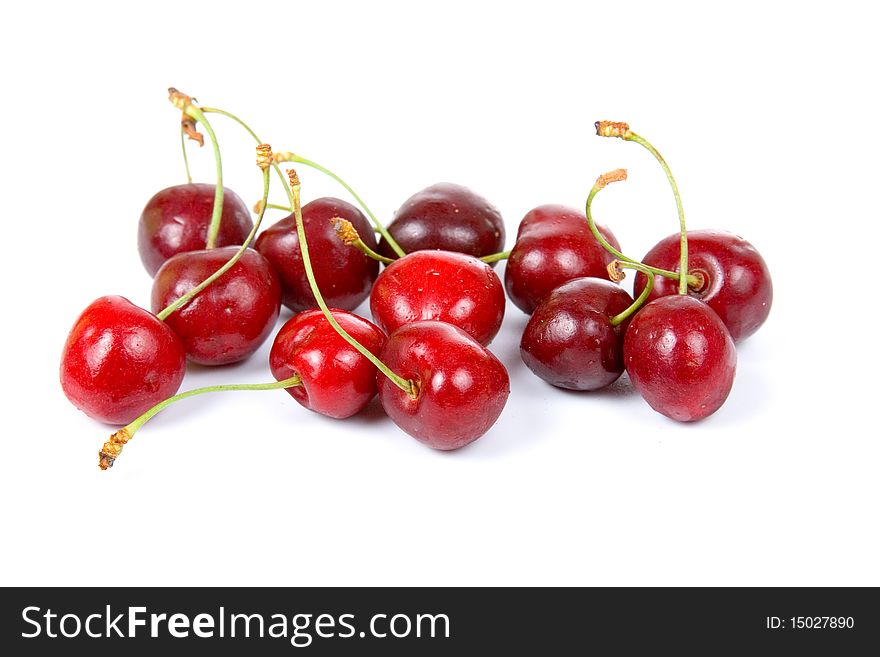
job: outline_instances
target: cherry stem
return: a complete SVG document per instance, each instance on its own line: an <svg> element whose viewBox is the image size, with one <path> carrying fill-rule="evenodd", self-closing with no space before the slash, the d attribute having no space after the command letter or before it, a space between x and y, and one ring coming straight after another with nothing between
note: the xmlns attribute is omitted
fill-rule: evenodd
<svg viewBox="0 0 880 657"><path fill-rule="evenodd" d="M242 120L236 116L222 109L207 107L202 107L201 109L204 114L212 113L221 115L231 119L240 125L245 131L249 133L258 144L264 143L248 125ZM276 172L281 182L282 187L286 187L286 179L283 172L276 162L273 161L271 165ZM276 206L270 204L268 207L287 211L288 213L292 211L292 207Z"/></svg>
<svg viewBox="0 0 880 657"><path fill-rule="evenodd" d="M192 178L188 158L186 147L186 132L182 126L180 133L182 154L185 167L186 175L188 184L192 184Z"/></svg>
<svg viewBox="0 0 880 657"><path fill-rule="evenodd" d="M511 251L505 251L496 253L483 256L478 259L486 263L492 263L507 259L509 258Z"/></svg>
<svg viewBox="0 0 880 657"><path fill-rule="evenodd" d="M325 318L339 335L374 365L397 386L413 398L418 394L416 385L396 374L376 356L363 346L357 340L341 327L333 316L325 302L317 284L311 262L302 215L299 180L295 170L289 168L288 173L290 180L290 193L293 200L292 205L295 218L299 243L304 269L312 292Z"/></svg>
<svg viewBox="0 0 880 657"><path fill-rule="evenodd" d="M111 435L110 439L104 443L99 453L99 467L103 470L110 468L121 452L123 447L147 421L170 405L183 399L207 393L222 391L257 390L266 390L285 389L301 385L301 379L299 375L295 375L290 378L269 383L251 384L225 384L202 387L180 393L160 402L117 432Z"/></svg>
<svg viewBox="0 0 880 657"><path fill-rule="evenodd" d="M688 273L688 245L684 211L678 187L670 168L658 150L645 138L631 131L628 124L620 122L599 121L595 123L598 136L616 137L639 144L651 153L661 166L672 189L676 204L680 227L680 272ZM687 294L689 285L699 286L699 281L691 280L691 275L677 277L679 281L679 294L683 295Z"/></svg>
<svg viewBox="0 0 880 657"><path fill-rule="evenodd" d="M279 161L284 161L303 164L316 169L329 176L335 180L346 189L371 219L375 227L376 232L380 233L399 257L406 255L400 246L361 198L345 181L332 171L315 162L291 153L284 153ZM242 119L227 111L215 108L203 107L202 111L206 113L218 113L235 121L247 131L258 142L262 143L254 132ZM282 180L282 184L287 185L284 177L276 162L274 166ZM292 210L291 206L288 211Z"/></svg>
<svg viewBox="0 0 880 657"><path fill-rule="evenodd" d="M352 247L358 250L371 259L387 264L393 263L394 259L389 258L376 252L363 242L357 230L351 222L340 217L334 217L329 220L332 225L337 235L344 244Z"/></svg>
<svg viewBox="0 0 880 657"><path fill-rule="evenodd" d="M596 240L619 261L631 264L638 264L654 274L675 280L685 279L685 285L690 285L698 288L702 283L700 277L690 274L684 277L680 276L678 272L663 269L644 264L623 254L609 243L598 229L592 214L591 206L596 195L610 183L626 180L626 169L618 169L600 176L589 193L586 204L586 215L590 229Z"/></svg>
<svg viewBox="0 0 880 657"><path fill-rule="evenodd" d="M639 263L634 263L617 261L613 261L608 267L610 273L614 269L619 271L617 281L622 280L623 276L622 268L630 268L641 272L647 276L647 283L640 294L628 308L611 318L610 322L612 326L618 326L641 308L650 294L654 286L655 273L648 267Z"/></svg>
<svg viewBox="0 0 880 657"><path fill-rule="evenodd" d="M224 191L223 185L222 164L219 146L216 136L210 124L202 111L190 101L182 108L185 115L202 124L210 139L212 146L215 160L216 172L216 184L213 211L207 235L206 246L208 250L215 248L219 233L222 216Z"/></svg>
<svg viewBox="0 0 880 657"><path fill-rule="evenodd" d="M335 180L349 192L370 218L375 228L385 239L388 244L399 257L404 257L406 254L387 229L376 217L369 208L348 184L335 173L321 165L296 154L287 152L279 155L286 161L294 163L300 163L322 172Z"/></svg>
<svg viewBox="0 0 880 657"><path fill-rule="evenodd" d="M263 172L263 196L261 210L256 221L244 242L232 257L210 276L188 292L167 306L157 314L158 319L163 320L195 297L234 266L241 258L254 239L262 221L265 211L266 201L269 191L269 183L268 162L271 157L271 147L267 144L263 144L257 147L257 162Z"/></svg>
<svg viewBox="0 0 880 657"><path fill-rule="evenodd" d="M679 218L681 238L680 257L680 272L688 272L688 245L684 211L677 184L668 165L665 160L653 145L642 137L634 133L630 133L625 139L640 144L650 152L657 160L663 169L671 186L675 200ZM688 291L688 282L685 277L680 277L679 282L679 294L686 295Z"/></svg>

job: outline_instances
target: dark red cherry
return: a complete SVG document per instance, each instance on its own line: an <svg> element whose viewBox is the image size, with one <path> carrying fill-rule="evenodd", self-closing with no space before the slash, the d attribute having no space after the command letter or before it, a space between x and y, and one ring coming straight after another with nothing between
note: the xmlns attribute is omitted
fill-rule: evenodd
<svg viewBox="0 0 880 657"><path fill-rule="evenodd" d="M295 315L284 324L275 338L270 354L270 366L273 375L279 382L298 374L302 381L302 385L286 389L293 398L306 408L333 418L347 418L359 412L377 393L377 368L337 333L318 308ZM348 312L334 309L331 313L338 323L363 346L373 354L380 353L386 341L386 336L380 329L367 320Z"/></svg>
<svg viewBox="0 0 880 657"><path fill-rule="evenodd" d="M375 282L370 298L371 311L375 323L389 334L405 324L421 320L436 320L451 323L463 329L483 345L487 345L499 331L504 314L505 299L502 284L492 268L473 256L446 251L416 251L386 266Z"/></svg>
<svg viewBox="0 0 880 657"><path fill-rule="evenodd" d="M505 239L505 226L499 211L485 199L464 186L450 183L438 183L420 191L404 202L387 228L404 252L409 253L416 251L437 249L464 253L479 257L503 251ZM382 238L378 252L390 258L398 257Z"/></svg>
<svg viewBox="0 0 880 657"><path fill-rule="evenodd" d="M154 276L164 262L176 253L205 249L208 230L212 217L216 185L191 183L166 188L154 195L148 202L141 215L138 228L138 248L143 263L150 275ZM237 194L224 186L223 210L216 246L242 245L254 225L248 208Z"/></svg>
<svg viewBox="0 0 880 657"><path fill-rule="evenodd" d="M770 311L773 293L771 277L765 261L751 244L735 234L717 230L688 231L688 266L690 273L701 277L702 283L697 289L689 289L689 294L709 305L721 318L735 341L742 340L756 331L765 321ZM680 268L680 234L675 234L666 238L653 247L643 259L645 264L678 272ZM678 293L678 281L657 276L649 300ZM635 294L639 294L646 284L646 277L638 272L634 284Z"/></svg>
<svg viewBox="0 0 880 657"><path fill-rule="evenodd" d="M623 338L628 320L614 327L610 320L633 304L633 298L615 283L597 278L585 277L572 280L555 289L537 306L522 335L520 346L522 359L532 372L554 386L575 390L597 390L615 381L624 370L623 353Z"/></svg>
<svg viewBox="0 0 880 657"><path fill-rule="evenodd" d="M698 421L715 412L725 401L733 384L737 358L735 346L729 332L720 318L709 306L685 294L662 297L644 306L631 321L624 338L624 358L627 371L634 386L653 409L677 421Z"/></svg>
<svg viewBox="0 0 880 657"><path fill-rule="evenodd" d="M66 340L61 358L60 379L64 393L73 404L92 418L109 424L126 425L161 401L175 394L185 375L185 352L180 340L168 326L154 315L119 296L106 296L98 299L88 306L76 321Z"/></svg>
<svg viewBox="0 0 880 657"><path fill-rule="evenodd" d="M279 315L281 291L277 276L268 261L256 251L248 248L235 265L193 299L166 318L166 323L182 339L189 361L205 365L221 365L240 361L251 355L269 336ZM238 247L224 247L210 250L194 251L173 256L161 267L153 283L151 301L153 311L157 313L190 291L224 265L237 251Z"/></svg>
<svg viewBox="0 0 880 657"><path fill-rule="evenodd" d="M516 242L509 256L505 271L505 286L508 295L515 305L528 314L532 313L540 301L554 289L572 279L589 276L608 280L607 265L614 259L592 235L585 214L579 210L559 205L542 205L528 212L520 223ZM600 231L610 244L619 250L620 246L613 234L606 228L598 226Z"/></svg>
<svg viewBox="0 0 880 657"><path fill-rule="evenodd" d="M351 222L365 244L375 250L376 242L372 225L356 207L342 200L334 198L319 198L303 206L302 214L317 284L329 306L352 311L367 297L379 271L378 263L353 247L345 245L336 233L332 219L341 218ZM264 231L258 238L254 247L272 263L282 283L284 305L295 312L318 307L310 289L302 262L294 215L291 214Z"/></svg>
<svg viewBox="0 0 880 657"><path fill-rule="evenodd" d="M421 321L403 326L390 335L379 358L396 374L415 383L417 395L414 399L381 373L377 374L380 401L387 414L399 427L424 444L439 450L453 450L464 446L486 433L499 417L509 395L509 377L503 364L489 351L461 329L443 322Z"/></svg>

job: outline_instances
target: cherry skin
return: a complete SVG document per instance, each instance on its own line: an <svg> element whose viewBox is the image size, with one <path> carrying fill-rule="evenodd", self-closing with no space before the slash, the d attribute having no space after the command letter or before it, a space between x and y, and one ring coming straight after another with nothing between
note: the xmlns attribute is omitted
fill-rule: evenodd
<svg viewBox="0 0 880 657"><path fill-rule="evenodd" d="M688 290L688 294L708 304L721 318L735 341L739 341L754 333L765 321L770 311L773 293L769 271L763 258L751 244L735 234L716 230L688 231L688 267L690 273L698 275L702 280L700 287ZM666 238L653 247L643 259L644 264L679 272L680 234L675 234ZM658 276L649 298L651 300L678 293L678 281ZM646 276L638 272L634 284L635 293L639 294L646 284Z"/></svg>
<svg viewBox="0 0 880 657"><path fill-rule="evenodd" d="M623 337L629 321L613 326L610 319L632 306L633 298L615 283L597 278L585 277L572 280L553 290L535 309L522 335L520 349L523 361L533 373L554 386L575 390L597 390L614 382L624 370L623 351Z"/></svg>
<svg viewBox="0 0 880 657"><path fill-rule="evenodd" d="M502 412L510 391L509 378L505 367L493 354L458 327L439 321L421 321L404 325L390 335L380 358L393 371L405 379L415 382L418 391L415 399L393 383L381 372L377 374L379 398L385 411L400 428L424 444L439 450L457 449L474 441L488 431Z"/></svg>
<svg viewBox="0 0 880 657"><path fill-rule="evenodd" d="M268 261L256 251L248 248L237 263L197 296L166 318L166 323L182 339L189 361L204 365L222 365L240 361L251 355L269 336L279 315L281 291L277 276ZM173 256L160 269L153 283L151 301L153 312L158 312L190 291L215 272L238 251L238 247L224 247L210 250L194 251Z"/></svg>
<svg viewBox="0 0 880 657"><path fill-rule="evenodd" d="M410 197L398 210L387 228L404 252L409 253L421 250L437 249L464 253L479 257L500 252L504 249L505 235L504 222L498 210L485 199L464 186L450 183L439 183L424 189ZM398 258L396 254L382 238L377 252L390 258Z"/></svg>
<svg viewBox="0 0 880 657"><path fill-rule="evenodd" d="M374 322L389 334L405 324L421 320L436 320L451 323L463 329L483 345L488 345L499 331L504 314L505 297L501 282L491 267L473 256L447 251L416 251L386 266L375 282L369 301Z"/></svg>
<svg viewBox="0 0 880 657"><path fill-rule="evenodd" d="M379 263L356 249L343 243L335 231L333 218L341 218L351 222L365 244L375 250L376 242L372 225L356 207L342 200L333 198L319 198L303 206L302 214L316 279L328 306L351 311L367 298L379 271ZM254 247L272 263L282 283L284 305L295 312L318 307L305 275L294 215L291 214L264 231L258 238Z"/></svg>
<svg viewBox="0 0 880 657"><path fill-rule="evenodd" d="M177 253L204 249L212 216L216 186L211 184L191 183L162 189L148 201L141 215L138 228L138 249L143 263L150 275L154 276L164 262ZM254 225L248 208L237 194L224 186L223 210L216 246L242 245Z"/></svg>
<svg viewBox="0 0 880 657"><path fill-rule="evenodd" d="M377 393L377 368L339 335L317 308L294 315L284 324L275 338L269 357L272 374L279 381L298 375L302 381L301 385L287 389L291 396L304 407L332 418L343 419L359 413ZM346 311L333 309L331 313L338 323L362 345L375 355L385 346L386 336L380 329L367 320Z"/></svg>
<svg viewBox="0 0 880 657"><path fill-rule="evenodd" d="M542 205L528 212L520 223L516 242L508 259L505 271L505 286L508 295L515 305L528 314L532 313L543 298L560 285L576 278L589 276L608 280L607 266L614 259L592 235L585 214L579 210L560 205ZM619 244L613 234L606 228L599 226L600 231L610 244L619 250Z"/></svg>
<svg viewBox="0 0 880 657"><path fill-rule="evenodd" d="M733 339L719 316L707 305L688 295L674 295L663 297L647 304L632 319L624 337L624 359L627 371L634 386L653 409L675 420L682 421L700 420L715 412L725 401L731 389L735 375L737 356Z"/></svg>
<svg viewBox="0 0 880 657"><path fill-rule="evenodd" d="M64 393L73 404L93 419L110 424L125 425L161 401L175 394L184 378L186 361L183 345L174 332L157 317L120 296L106 296L98 299L88 306L76 321L66 340L61 358L60 377Z"/></svg>

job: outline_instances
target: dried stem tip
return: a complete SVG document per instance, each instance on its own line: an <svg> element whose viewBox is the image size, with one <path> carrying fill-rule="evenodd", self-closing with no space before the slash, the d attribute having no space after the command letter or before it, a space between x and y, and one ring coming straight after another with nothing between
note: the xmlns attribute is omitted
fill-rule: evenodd
<svg viewBox="0 0 880 657"><path fill-rule="evenodd" d="M256 149L256 161L257 165L262 171L266 171L273 163L273 158L271 146L265 143L257 146Z"/></svg>
<svg viewBox="0 0 880 657"><path fill-rule="evenodd" d="M288 162L295 161L296 155L291 152L288 151L284 152L280 152L274 153L273 157L276 164L277 163Z"/></svg>
<svg viewBox="0 0 880 657"><path fill-rule="evenodd" d="M595 184L596 189L602 189L611 183L623 181L627 180L627 173L626 169L617 169L610 172L605 173L599 176Z"/></svg>
<svg viewBox="0 0 880 657"><path fill-rule="evenodd" d="M300 182L297 173L295 169L290 169L287 171L289 180L291 187L295 188L300 187Z"/></svg>
<svg viewBox="0 0 880 657"><path fill-rule="evenodd" d="M350 246L359 242L360 242L359 234L351 222L339 217L333 217L330 220L338 237L342 240L344 244Z"/></svg>
<svg viewBox="0 0 880 657"><path fill-rule="evenodd" d="M626 275L624 271L621 267L620 261L615 259L607 265L607 270L609 277L612 282L619 282L625 279Z"/></svg>
<svg viewBox="0 0 880 657"><path fill-rule="evenodd" d="M597 135L604 137L614 137L626 139L633 135L628 124L624 122L598 121L595 124Z"/></svg>
<svg viewBox="0 0 880 657"><path fill-rule="evenodd" d="M265 205L266 205L262 199L261 199L255 203L252 209L252 211L256 214L260 214L264 209Z"/></svg>
<svg viewBox="0 0 880 657"><path fill-rule="evenodd" d="M178 110L185 111L187 107L194 104L194 99L173 87L169 87L168 91L169 95L169 100Z"/></svg>
<svg viewBox="0 0 880 657"><path fill-rule="evenodd" d="M111 435L110 439L105 443L99 453L99 466L103 471L113 466L115 460L121 452L124 445L130 440L131 435L127 429L123 428Z"/></svg>

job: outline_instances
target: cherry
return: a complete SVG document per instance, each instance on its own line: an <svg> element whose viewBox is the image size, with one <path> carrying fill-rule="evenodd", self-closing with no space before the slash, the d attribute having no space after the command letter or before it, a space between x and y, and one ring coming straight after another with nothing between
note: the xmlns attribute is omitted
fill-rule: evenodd
<svg viewBox="0 0 880 657"><path fill-rule="evenodd" d="M237 362L250 356L265 340L273 329L280 310L281 290L277 276L268 261L259 252L246 248L238 261L211 285L207 291L197 296L164 319L182 341L188 358L193 362L205 365L219 365ZM194 251L173 256L161 267L154 280L151 298L152 310L157 313L183 297L236 255L237 247L224 247L210 250Z"/></svg>
<svg viewBox="0 0 880 657"><path fill-rule="evenodd" d="M379 398L385 411L398 426L422 443L439 450L454 450L468 444L484 434L496 421L504 407L510 391L508 374L503 364L489 351L461 329L448 323L428 320L406 324L391 334L379 358L394 372L412 383L415 395L403 390L382 374L378 375Z"/></svg>
<svg viewBox="0 0 880 657"><path fill-rule="evenodd" d="M659 298L647 304L633 318L624 337L624 359L627 371L634 386L653 409L675 420L682 421L700 420L715 412L725 401L732 387L736 368L736 349L729 332L720 318L709 306L690 296L678 294Z"/></svg>
<svg viewBox="0 0 880 657"><path fill-rule="evenodd" d="M554 386L575 390L597 390L615 381L624 370L623 351L623 336L627 328L629 313L618 321L613 321L633 305L633 298L615 283L597 278L584 277L572 280L556 288L537 306L523 333L520 344L520 350L523 361L533 373Z"/></svg>
<svg viewBox="0 0 880 657"><path fill-rule="evenodd" d="M504 291L499 278L489 265L470 255L447 251L416 251L388 265L375 282L370 298L371 313L376 324L390 334L404 324L420 320L439 320L459 326L483 345L488 344L499 331L504 314Z"/></svg>
<svg viewBox="0 0 880 657"><path fill-rule="evenodd" d="M185 374L185 355L183 345L173 331L155 316L120 296L106 296L98 299L88 306L76 321L65 342L61 360L60 377L63 390L70 401L93 419L110 424L125 424L158 402L172 395L178 390Z"/></svg>
<svg viewBox="0 0 880 657"><path fill-rule="evenodd" d="M376 367L337 333L318 308L295 315L284 324L276 336L269 357L273 376L280 381L297 375L302 384L286 389L304 407L330 417L340 419L349 417L359 412L377 394ZM386 335L369 321L346 311L333 309L331 314L345 330L373 353L380 353L386 341Z"/></svg>
<svg viewBox="0 0 880 657"><path fill-rule="evenodd" d="M367 246L375 250L376 242L373 230L364 215L354 206L342 200L333 198L319 198L305 205L302 210L308 238L314 252L315 275L329 305L346 310L353 310L368 296L379 271L378 262L347 246L339 239L334 228L334 219L344 219L352 223ZM294 218L292 214L264 231L256 240L256 248L273 265L281 280L284 305L296 312L317 306L306 277Z"/></svg>
<svg viewBox="0 0 880 657"><path fill-rule="evenodd" d="M169 187L158 192L149 200L141 215L138 228L138 250L145 267L152 277L167 259L176 254L205 248L212 215L216 185L191 183ZM238 245L243 243L253 226L250 211L241 198L228 188L224 188L222 212L217 240L217 246Z"/></svg>
<svg viewBox="0 0 880 657"><path fill-rule="evenodd" d="M688 231L688 273L697 277L698 286L688 286L688 294L708 304L719 316L729 330L734 341L739 341L753 334L767 319L772 303L772 284L767 265L757 250L746 240L729 232L714 230ZM679 235L673 235L661 241L648 252L642 261L645 265L678 271ZM651 300L678 292L678 281L659 276L649 299ZM640 292L645 286L645 274L637 273L634 284L636 292Z"/></svg>
<svg viewBox="0 0 880 657"><path fill-rule="evenodd" d="M465 187L450 183L439 183L421 190L404 202L387 228L405 252L437 249L464 253L477 257L493 254L503 249L505 238L504 222L498 210L482 197ZM379 243L378 252L387 257L396 257L384 237Z"/></svg>
<svg viewBox="0 0 880 657"><path fill-rule="evenodd" d="M587 276L608 279L607 266L614 259L591 233L585 214L575 209L559 205L542 205L528 212L520 223L516 241L507 262L504 283L508 295L515 305L528 314L532 313L543 298L555 288L572 279ZM619 249L619 243L608 228L598 227L607 241Z"/></svg>

